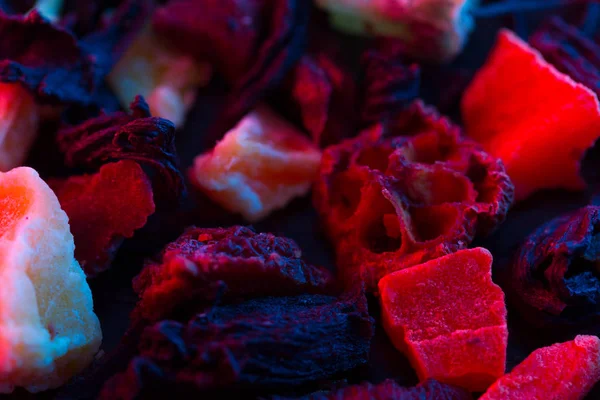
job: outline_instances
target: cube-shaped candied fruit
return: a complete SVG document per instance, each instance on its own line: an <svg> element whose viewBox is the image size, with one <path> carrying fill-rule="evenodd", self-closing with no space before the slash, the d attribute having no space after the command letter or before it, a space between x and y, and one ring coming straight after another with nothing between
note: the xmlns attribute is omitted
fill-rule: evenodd
<svg viewBox="0 0 600 400"><path fill-rule="evenodd" d="M379 285L383 325L394 346L406 354L421 380L432 378L442 382L463 387L472 391L483 391L497 379L504 374L508 332L506 322L506 310L503 291L491 280L492 255L484 248L476 248L461 251L409 268L395 272L382 278Z"/></svg>
<svg viewBox="0 0 600 400"><path fill-rule="evenodd" d="M322 153L312 142L293 126L265 107L261 106L246 116L218 142L212 151L199 155L195 160L191 174L193 183L219 204L230 211L240 213L250 222L259 220L275 210L283 207L294 198L307 194L317 174Z"/></svg>
<svg viewBox="0 0 600 400"><path fill-rule="evenodd" d="M577 335L574 340L538 349L533 352L510 372L499 379L481 396L480 400L582 400L600 379L600 340L595 336Z"/></svg>
<svg viewBox="0 0 600 400"><path fill-rule="evenodd" d="M92 296L83 272L74 257L74 241L69 229L68 219L53 192L32 168L22 167L0 175L0 393L10 392L16 387L23 387L32 392L58 387L89 364L100 346L101 338L100 324L93 311Z"/></svg>
<svg viewBox="0 0 600 400"><path fill-rule="evenodd" d="M580 162L585 152L600 135L600 106L596 95L588 88L574 81L545 61L539 53L507 29L499 33L496 44L486 63L478 72L465 93L461 105L463 118L468 135L481 143L487 151L503 160L509 175L515 186L516 199L520 201L539 189L557 189L582 190L586 185L580 174Z"/></svg>

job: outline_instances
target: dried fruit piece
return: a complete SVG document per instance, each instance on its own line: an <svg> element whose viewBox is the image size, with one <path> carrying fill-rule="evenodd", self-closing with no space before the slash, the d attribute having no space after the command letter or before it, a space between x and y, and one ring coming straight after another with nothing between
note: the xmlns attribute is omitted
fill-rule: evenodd
<svg viewBox="0 0 600 400"><path fill-rule="evenodd" d="M295 242L289 239L266 233L256 233L251 229L239 226L228 228L188 228L180 238L166 247L157 261L148 264L134 280L134 289L141 298L134 313L147 320L152 321L168 318L173 311L191 304L198 308L198 304L213 302L221 286L225 284L224 298L243 298L247 299L251 296L283 295L287 296L309 292L325 292L332 287L332 275L325 269L307 264L302 258L302 252Z"/></svg>
<svg viewBox="0 0 600 400"><path fill-rule="evenodd" d="M414 387L403 387L399 385L394 381L389 379L381 383L375 385L367 383L345 387L329 393L316 393L296 399L299 400L361 400L365 399L374 400L472 400L471 394L465 390L457 387L444 384L431 379L421 383ZM275 396L271 400L285 400L289 398Z"/></svg>
<svg viewBox="0 0 600 400"><path fill-rule="evenodd" d="M582 400L592 388L600 379L600 340L595 336L578 335L574 340L542 348L536 350L510 372L497 381L481 396L479 400L545 400L549 399L572 400Z"/></svg>
<svg viewBox="0 0 600 400"><path fill-rule="evenodd" d="M84 275L73 255L74 245L66 214L61 209L56 196L33 169L22 167L6 173L0 173L0 297L0 393L10 392L16 387L24 387L32 393L60 386L90 363L101 342L101 334L99 322L93 311L92 296Z"/></svg>
<svg viewBox="0 0 600 400"><path fill-rule="evenodd" d="M541 55L508 30L502 30L499 35L496 45L483 68L479 70L464 96L462 102L462 112L468 134L479 142L492 154L502 159L515 186L517 200L522 200L537 190L558 188L581 191L586 185L580 174L580 162L585 152L600 135L600 109L597 97L591 90L561 73L544 61Z"/></svg>
<svg viewBox="0 0 600 400"><path fill-rule="evenodd" d="M474 24L470 11L478 2L478 0L449 0L391 1L335 0L316 0L319 6L329 11L331 24L341 31L354 34L396 37L402 40L406 52L414 57L430 60L441 61L448 61L455 57L461 50Z"/></svg>
<svg viewBox="0 0 600 400"><path fill-rule="evenodd" d="M258 221L273 211L283 207L295 197L307 194L313 180L316 176L321 157L319 149L291 125L263 106L249 114L218 143L211 152L199 155L195 160L192 175L193 182L214 200L230 211L240 213L250 222Z"/></svg>
<svg viewBox="0 0 600 400"><path fill-rule="evenodd" d="M476 234L487 234L503 221L512 202L513 188L501 162L481 150L476 143L462 137L459 128L418 101L405 110L364 132L358 137L328 148L324 153L319 176L314 188L314 203L336 248L340 276L349 284L358 279L365 282L369 290L376 290L378 280L388 273L417 264L467 247Z"/></svg>
<svg viewBox="0 0 600 400"><path fill-rule="evenodd" d="M600 260L600 207L588 206L577 211L555 219L541 226L528 237L520 248L514 261L511 266L511 299L518 305L517 309L525 315L527 321L540 325L550 325L554 328L577 329L597 322L600 317L600 309L598 305L600 298L600 278L598 268Z"/></svg>
<svg viewBox="0 0 600 400"><path fill-rule="evenodd" d="M55 192L63 209L69 218L71 230L75 240L75 256L89 278L108 269L123 239L133 237L134 231L145 226L148 217L154 213L155 208L151 183L141 167L135 161L125 160L102 166L98 172L91 175L73 176L64 180L50 180L49 184Z"/></svg>
<svg viewBox="0 0 600 400"><path fill-rule="evenodd" d="M287 388L326 378L365 363L373 330L373 321L368 315L365 294L357 293L342 299L320 295L266 298L231 306L216 307L208 314L202 313L195 316L186 324L166 320L145 329L139 344L139 355L132 360L127 370L108 381L99 398L111 399L116 398L131 399L148 394L195 395L215 389L232 390L243 387L247 396L254 390L279 387Z"/></svg>
<svg viewBox="0 0 600 400"><path fill-rule="evenodd" d="M164 118L173 122L176 127L182 126L187 112L193 104L195 99L197 90L208 83L211 73L209 64L199 63L190 57L172 50L153 32L151 28L147 26L140 34L112 70L108 78L109 84L117 94L122 104L126 107L138 95L144 96L148 101L152 115Z"/></svg>
<svg viewBox="0 0 600 400"><path fill-rule="evenodd" d="M471 391L482 391L504 374L508 332L506 322L506 310L503 291L491 281L492 255L482 247L457 252L414 267L395 272L382 278L379 284L383 326L394 345L407 355L421 380L433 378L442 382L463 387Z"/></svg>

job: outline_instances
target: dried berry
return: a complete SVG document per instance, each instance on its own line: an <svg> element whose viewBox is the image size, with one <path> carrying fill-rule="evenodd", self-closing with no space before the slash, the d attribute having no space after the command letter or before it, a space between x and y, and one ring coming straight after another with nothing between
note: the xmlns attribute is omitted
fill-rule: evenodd
<svg viewBox="0 0 600 400"><path fill-rule="evenodd" d="M600 340L595 336L589 336L579 335L572 341L556 344L536 350L510 372L497 381L481 396L479 400L504 400L555 399L582 400L592 388L600 379Z"/></svg>
<svg viewBox="0 0 600 400"><path fill-rule="evenodd" d="M129 160L125 160L103 165L97 173L91 175L73 176L64 180L56 179L48 182L56 194L63 209L69 218L71 231L74 237L76 247L75 256L88 277L92 277L107 269L124 239L132 237L135 231L145 225L148 217L154 213L155 208L151 183L139 164Z"/></svg>
<svg viewBox="0 0 600 400"><path fill-rule="evenodd" d="M131 114L120 112L109 115L103 115L85 122L77 126L66 128L59 132L58 139L61 149L65 154L65 162L67 166L95 170L107 163L123 160L132 160L143 166L151 179L154 189L154 201L160 206L166 203L177 203L186 191L178 163L174 142L175 131L172 123L161 118L151 117L148 106L140 96L131 105Z"/></svg>
<svg viewBox="0 0 600 400"><path fill-rule="evenodd" d="M216 307L209 313L198 314L186 324L170 321L163 321L145 329L138 346L139 355L132 360L127 370L108 381L100 397L129 399L150 394L164 393L193 395L216 389L231 390L241 387L248 388L246 395L252 390L286 388L329 377L365 362L373 332L373 321L368 315L366 299L361 292L342 299L320 295L306 295L295 297L266 298L247 302L239 305Z"/></svg>
<svg viewBox="0 0 600 400"><path fill-rule="evenodd" d="M310 292L316 293L328 291L332 286L332 277L326 269L307 264L302 258L302 252L295 242L289 239L265 233L255 233L252 229L237 226L229 228L188 228L180 238L166 247L157 261L148 264L134 280L134 288L141 298L134 313L139 317L152 321L168 318L176 310L190 305L207 304L214 300L222 284L225 284L224 298L243 298L282 295L288 296Z"/></svg>
<svg viewBox="0 0 600 400"><path fill-rule="evenodd" d="M378 384L373 384L367 383L345 387L338 390L327 393L316 393L303 397L295 399L297 400L363 400L367 399L372 400L472 400L471 394L465 390L457 387L437 382L431 379L421 383L414 387L402 387L392 380L387 380ZM275 396L272 400L290 400L292 399Z"/></svg>
<svg viewBox="0 0 600 400"><path fill-rule="evenodd" d="M492 256L486 249L476 248L462 251L387 275L379 283L383 325L394 346L406 354L421 380L432 378L447 383L463 387L471 391L482 391L504 374L508 334L504 293L491 279Z"/></svg>
<svg viewBox="0 0 600 400"><path fill-rule="evenodd" d="M503 160L508 173L515 185L516 199L520 201L539 189L557 189L582 190L586 185L580 174L580 162L585 152L600 135L600 107L597 97L591 90L558 71L544 60L541 55L511 32L505 30L500 32L495 46L485 65L480 69L466 91L462 100L462 113L468 135L481 143L487 151Z"/></svg>
<svg viewBox="0 0 600 400"><path fill-rule="evenodd" d="M567 328L571 326L575 328L598 322L600 315L600 278L597 265L600 260L600 207L588 206L570 214L555 219L541 226L528 237L519 250L511 268L511 294L520 311L526 315L528 321L538 324L547 324Z"/></svg>
<svg viewBox="0 0 600 400"><path fill-rule="evenodd" d="M462 137L459 128L420 102L416 102L387 122L373 126L356 138L328 148L324 153L320 176L314 187L314 203L336 248L341 275L347 283L358 279L365 281L369 290L375 290L378 280L387 273L421 263L466 247L476 235L489 233L503 220L512 202L513 188L501 162L481 150L476 143Z"/></svg>

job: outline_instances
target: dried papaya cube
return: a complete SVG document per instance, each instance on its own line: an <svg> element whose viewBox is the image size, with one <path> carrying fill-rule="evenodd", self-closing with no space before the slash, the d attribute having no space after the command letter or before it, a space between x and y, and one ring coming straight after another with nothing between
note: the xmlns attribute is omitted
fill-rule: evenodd
<svg viewBox="0 0 600 400"><path fill-rule="evenodd" d="M596 95L588 88L576 82L547 63L540 54L507 29L499 33L496 44L486 63L478 72L463 96L461 107L467 134L481 143L488 152L502 160L515 186L516 200L521 200L541 189L557 189L582 190L586 185L580 174L580 163L585 152L600 135L600 107Z"/></svg>
<svg viewBox="0 0 600 400"><path fill-rule="evenodd" d="M595 336L577 335L574 340L538 349L532 353L509 373L499 379L481 396L479 400L544 400L548 399L577 400L584 399L595 383L600 380L600 340Z"/></svg>
<svg viewBox="0 0 600 400"><path fill-rule="evenodd" d="M492 255L485 249L477 248L461 251L409 268L389 274L380 280L379 286L383 325L394 346L406 354L421 380L432 378L442 382L463 387L471 391L482 391L504 374L508 332L506 322L506 310L503 291L491 280Z"/></svg>
<svg viewBox="0 0 600 400"><path fill-rule="evenodd" d="M23 387L33 393L59 386L86 367L92 360L100 345L101 333L99 321L93 311L92 295L84 274L74 257L74 244L67 217L53 192L32 168L22 167L0 174L0 293L0 393L9 393L16 387Z"/></svg>
<svg viewBox="0 0 600 400"><path fill-rule="evenodd" d="M188 305L208 304L213 301L219 292L221 285L225 285L221 300L247 298L254 296L292 295L306 293L325 293L333 288L333 278L329 271L324 268L308 264L302 257L302 251L293 240L266 233L257 233L250 228L235 226L230 228L188 228L182 236L167 246L156 261L148 263L142 271L134 280L133 287L141 298L134 312L135 316L150 321L155 321L166 318L175 310Z"/></svg>
<svg viewBox="0 0 600 400"><path fill-rule="evenodd" d="M418 101L386 123L378 124L361 133L358 137L327 148L324 153L319 175L314 190L314 203L336 248L340 275L347 284L359 280L365 282L369 290L376 290L378 280L385 274L439 257L467 247L477 234L488 234L505 218L513 199L513 188L501 162L483 151L475 142L462 137L460 129Z"/></svg>
<svg viewBox="0 0 600 400"><path fill-rule="evenodd" d="M124 239L132 237L135 231L145 225L148 217L154 213L155 207L151 182L139 164L130 160L125 160L103 165L96 174L73 176L65 180L53 180L49 181L69 219L76 246L75 256L88 276L94 276L108 269L117 251Z"/></svg>
<svg viewBox="0 0 600 400"><path fill-rule="evenodd" d="M283 207L294 198L307 194L317 174L321 157L321 153L317 146L290 124L266 108L260 107L240 121L210 152L200 155L195 159L192 175L193 183L219 204L230 211L242 214L250 222L258 221L273 211Z"/></svg>

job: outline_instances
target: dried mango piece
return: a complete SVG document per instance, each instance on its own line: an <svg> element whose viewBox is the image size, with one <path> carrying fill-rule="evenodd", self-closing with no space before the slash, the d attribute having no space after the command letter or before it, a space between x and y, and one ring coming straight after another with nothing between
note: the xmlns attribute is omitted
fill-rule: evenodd
<svg viewBox="0 0 600 400"><path fill-rule="evenodd" d="M538 349L532 353L509 373L503 376L490 387L479 400L576 400L583 399L592 388L600 379L600 340L595 336L578 335L574 340Z"/></svg>
<svg viewBox="0 0 600 400"><path fill-rule="evenodd" d="M380 280L379 285L383 325L393 344L407 355L421 380L432 378L442 382L459 386L472 391L482 391L504 374L508 331L506 323L506 310L503 291L491 281L492 256L486 249L477 248L461 251L406 269L389 274Z"/></svg>
<svg viewBox="0 0 600 400"><path fill-rule="evenodd" d="M496 45L484 66L479 71L465 93L462 102L462 115L468 135L482 143L487 151L503 160L509 175L515 186L516 200L522 200L537 190L558 188L581 191L586 185L580 174L580 162L585 152L600 135L600 107L596 95L588 88L574 81L543 60L540 54L507 29L499 34Z"/></svg>
<svg viewBox="0 0 600 400"><path fill-rule="evenodd" d="M192 175L192 179L197 186L217 202L231 211L241 213L250 223L259 220L275 210L283 207L295 197L304 195L309 191L312 181L316 178L322 154L317 147L291 125L264 107L260 107L249 114L219 142L211 152L202 154L195 159Z"/></svg>
<svg viewBox="0 0 600 400"><path fill-rule="evenodd" d="M59 386L90 363L101 342L101 334L99 322L93 311L92 296L83 272L74 257L74 241L69 229L68 219L54 194L33 169L22 167L0 175L0 393L10 392L17 386L35 392Z"/></svg>

